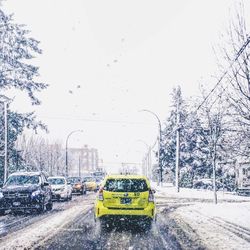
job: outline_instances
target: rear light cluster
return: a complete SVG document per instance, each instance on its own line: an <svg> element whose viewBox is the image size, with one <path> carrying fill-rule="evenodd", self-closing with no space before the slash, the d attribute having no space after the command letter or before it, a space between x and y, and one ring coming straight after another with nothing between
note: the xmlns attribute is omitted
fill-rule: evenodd
<svg viewBox="0 0 250 250"><path fill-rule="evenodd" d="M154 193L150 188L149 190L149 194L148 201L150 202L154 202Z"/></svg>
<svg viewBox="0 0 250 250"><path fill-rule="evenodd" d="M102 201L104 200L103 193L103 188L102 186L99 190L98 194L98 198L101 202Z"/></svg>

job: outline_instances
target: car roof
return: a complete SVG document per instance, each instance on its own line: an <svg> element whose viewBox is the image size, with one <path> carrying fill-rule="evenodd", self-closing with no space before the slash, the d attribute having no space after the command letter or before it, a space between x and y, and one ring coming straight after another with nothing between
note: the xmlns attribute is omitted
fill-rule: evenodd
<svg viewBox="0 0 250 250"><path fill-rule="evenodd" d="M65 177L63 176L52 176L48 177L48 179L65 179Z"/></svg>
<svg viewBox="0 0 250 250"><path fill-rule="evenodd" d="M19 172L15 172L10 175L10 176L23 175L29 175L30 176L39 175L42 173L40 172L31 172L17 171Z"/></svg>
<svg viewBox="0 0 250 250"><path fill-rule="evenodd" d="M104 179L143 179L147 180L147 177L142 175L109 175Z"/></svg>

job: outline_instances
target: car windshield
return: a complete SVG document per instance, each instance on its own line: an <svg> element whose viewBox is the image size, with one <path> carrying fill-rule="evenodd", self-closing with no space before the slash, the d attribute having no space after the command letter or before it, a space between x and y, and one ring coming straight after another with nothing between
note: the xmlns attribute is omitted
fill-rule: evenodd
<svg viewBox="0 0 250 250"><path fill-rule="evenodd" d="M94 178L92 177L85 177L82 179L86 182L93 182L94 180Z"/></svg>
<svg viewBox="0 0 250 250"><path fill-rule="evenodd" d="M6 184L7 186L22 185L30 185L39 184L39 176L35 175L30 175L32 176L26 175L13 175L15 176L10 176L7 181Z"/></svg>
<svg viewBox="0 0 250 250"><path fill-rule="evenodd" d="M67 179L69 181L67 182L76 183L80 183L81 182L81 178L77 177L71 177Z"/></svg>
<svg viewBox="0 0 250 250"><path fill-rule="evenodd" d="M65 184L65 179L61 178L49 178L48 181L51 185L60 185Z"/></svg>
<svg viewBox="0 0 250 250"><path fill-rule="evenodd" d="M108 179L105 184L104 189L104 190L108 191L119 192L143 192L148 191L148 187L146 181L143 179Z"/></svg>

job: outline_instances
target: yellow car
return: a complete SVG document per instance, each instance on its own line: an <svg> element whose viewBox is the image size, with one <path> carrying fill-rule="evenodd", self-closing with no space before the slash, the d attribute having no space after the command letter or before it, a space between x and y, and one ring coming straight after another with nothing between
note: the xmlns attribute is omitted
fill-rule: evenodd
<svg viewBox="0 0 250 250"><path fill-rule="evenodd" d="M91 176L85 176L84 178L83 176L83 181L86 185L86 190L89 191L95 191L96 193L97 189L97 184L95 178Z"/></svg>
<svg viewBox="0 0 250 250"><path fill-rule="evenodd" d="M122 220L127 220L140 219L146 226L151 227L152 222L155 218L156 213L156 209L154 195L155 191L151 189L150 184L148 180L145 176L129 175L112 175L106 177L103 182L99 190L96 201L95 206L95 218L100 219L101 225L109 227L109 224L114 222L115 219Z"/></svg>

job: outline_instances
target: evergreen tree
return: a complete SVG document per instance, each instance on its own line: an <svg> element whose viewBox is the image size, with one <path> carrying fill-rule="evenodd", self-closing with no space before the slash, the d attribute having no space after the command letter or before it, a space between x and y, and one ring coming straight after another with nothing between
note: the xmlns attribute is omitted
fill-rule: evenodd
<svg viewBox="0 0 250 250"><path fill-rule="evenodd" d="M46 88L47 84L36 82L35 79L38 75L38 67L27 63L27 61L33 58L35 54L41 54L42 51L38 48L39 43L38 41L28 36L29 31L25 29L24 25L17 24L13 22L12 15L6 15L0 8L0 98L4 98L7 96L2 93L6 90L14 89L26 92L33 106L41 103L35 95L35 92L40 91ZM44 129L46 128L41 122L37 122L34 113L26 113L22 114L17 112L9 111L8 116L8 150L10 169L14 171L16 168L17 162L16 162L19 157L19 153L14 146L18 136L22 133L25 127L32 129L40 128ZM0 150L2 156L4 145L3 141L4 137L4 121L2 103L0 103L0 123L1 127L0 134ZM3 179L3 166L4 158L0 156L0 179Z"/></svg>

